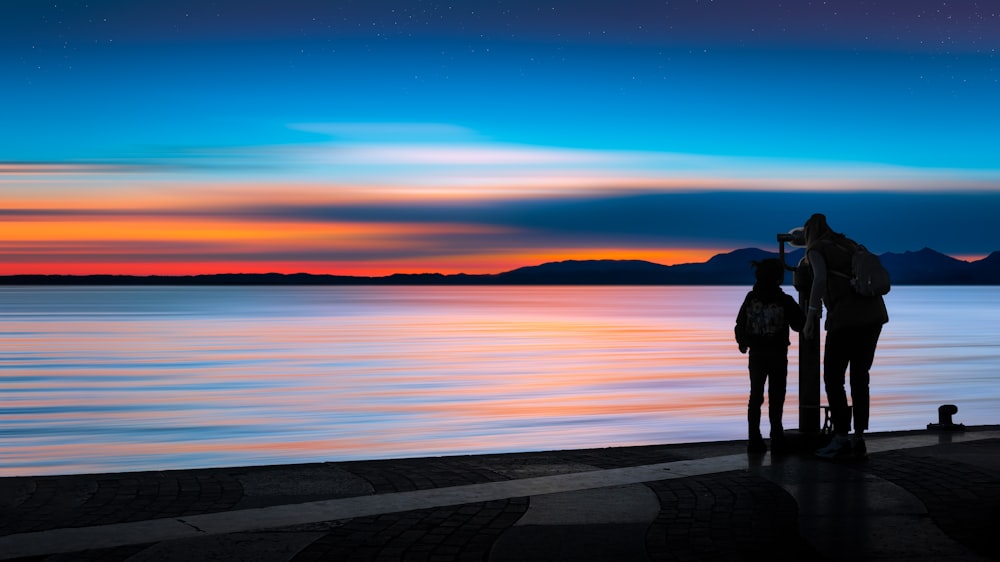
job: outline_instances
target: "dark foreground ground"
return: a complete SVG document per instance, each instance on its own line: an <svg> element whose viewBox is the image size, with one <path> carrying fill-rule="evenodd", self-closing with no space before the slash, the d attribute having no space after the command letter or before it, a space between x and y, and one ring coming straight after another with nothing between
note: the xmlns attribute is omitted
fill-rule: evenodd
<svg viewBox="0 0 1000 562"><path fill-rule="evenodd" d="M869 435L867 459L828 461L815 458L806 444L790 454L748 456L743 441L533 453L69 476L0 478L0 560L92 561L231 560L249 561L544 560L1000 560L1000 426L980 426L961 431L917 431Z"/></svg>

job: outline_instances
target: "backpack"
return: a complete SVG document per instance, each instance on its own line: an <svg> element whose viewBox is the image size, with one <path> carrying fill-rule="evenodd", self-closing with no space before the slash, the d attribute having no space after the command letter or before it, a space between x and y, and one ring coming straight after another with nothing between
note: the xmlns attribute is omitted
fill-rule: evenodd
<svg viewBox="0 0 1000 562"><path fill-rule="evenodd" d="M746 332L749 336L762 337L787 336L788 327L784 317L784 308L779 302L765 302L758 298L748 296L744 307Z"/></svg>
<svg viewBox="0 0 1000 562"><path fill-rule="evenodd" d="M838 275L849 279L852 287L856 293L862 296L881 296L889 293L891 286L889 273L883 265L879 257L869 251L862 245L851 242L854 246L853 250L845 246L837 244L839 247L851 253L851 270L850 274L834 271Z"/></svg>

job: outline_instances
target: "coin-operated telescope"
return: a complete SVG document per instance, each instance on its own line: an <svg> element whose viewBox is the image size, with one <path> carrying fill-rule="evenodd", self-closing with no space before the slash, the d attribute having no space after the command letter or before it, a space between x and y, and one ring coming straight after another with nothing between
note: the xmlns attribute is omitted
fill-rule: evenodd
<svg viewBox="0 0 1000 562"><path fill-rule="evenodd" d="M815 338L808 340L799 334L799 430L806 435L818 435L820 430L820 362L819 325L813 331ZM786 233L777 233L777 241L779 245L779 256L786 269L793 271L793 284L799 295L799 303L804 312L807 308L812 284L812 271L807 259L804 255L795 266L789 266L786 262L785 248L786 244L792 247L806 247L804 227L797 227Z"/></svg>

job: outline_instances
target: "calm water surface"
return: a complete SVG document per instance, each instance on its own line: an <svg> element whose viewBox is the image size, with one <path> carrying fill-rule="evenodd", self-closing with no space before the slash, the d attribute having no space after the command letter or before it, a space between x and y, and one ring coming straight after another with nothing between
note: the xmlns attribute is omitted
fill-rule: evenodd
<svg viewBox="0 0 1000 562"><path fill-rule="evenodd" d="M747 288L739 287L0 287L0 476L161 469L614 446L744 438L747 391L746 357L738 353L731 333L735 315ZM873 372L873 431L923 428L936 419L937 405L958 404L957 422L994 425L1000 396L1000 323L1000 287L895 287L887 299L892 321L885 328ZM785 427L797 426L797 345L790 353L790 386L785 415Z"/></svg>

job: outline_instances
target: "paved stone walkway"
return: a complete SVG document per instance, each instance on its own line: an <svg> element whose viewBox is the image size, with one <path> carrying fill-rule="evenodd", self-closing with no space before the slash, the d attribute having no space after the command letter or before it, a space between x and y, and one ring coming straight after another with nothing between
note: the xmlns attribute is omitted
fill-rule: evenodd
<svg viewBox="0 0 1000 562"><path fill-rule="evenodd" d="M869 436L869 460L831 463L805 454L749 457L738 442L259 467L47 477L0 478L0 560L64 561L255 560L263 561L528 560L824 560L1000 560L1000 428L992 426L954 433L923 431Z"/></svg>

